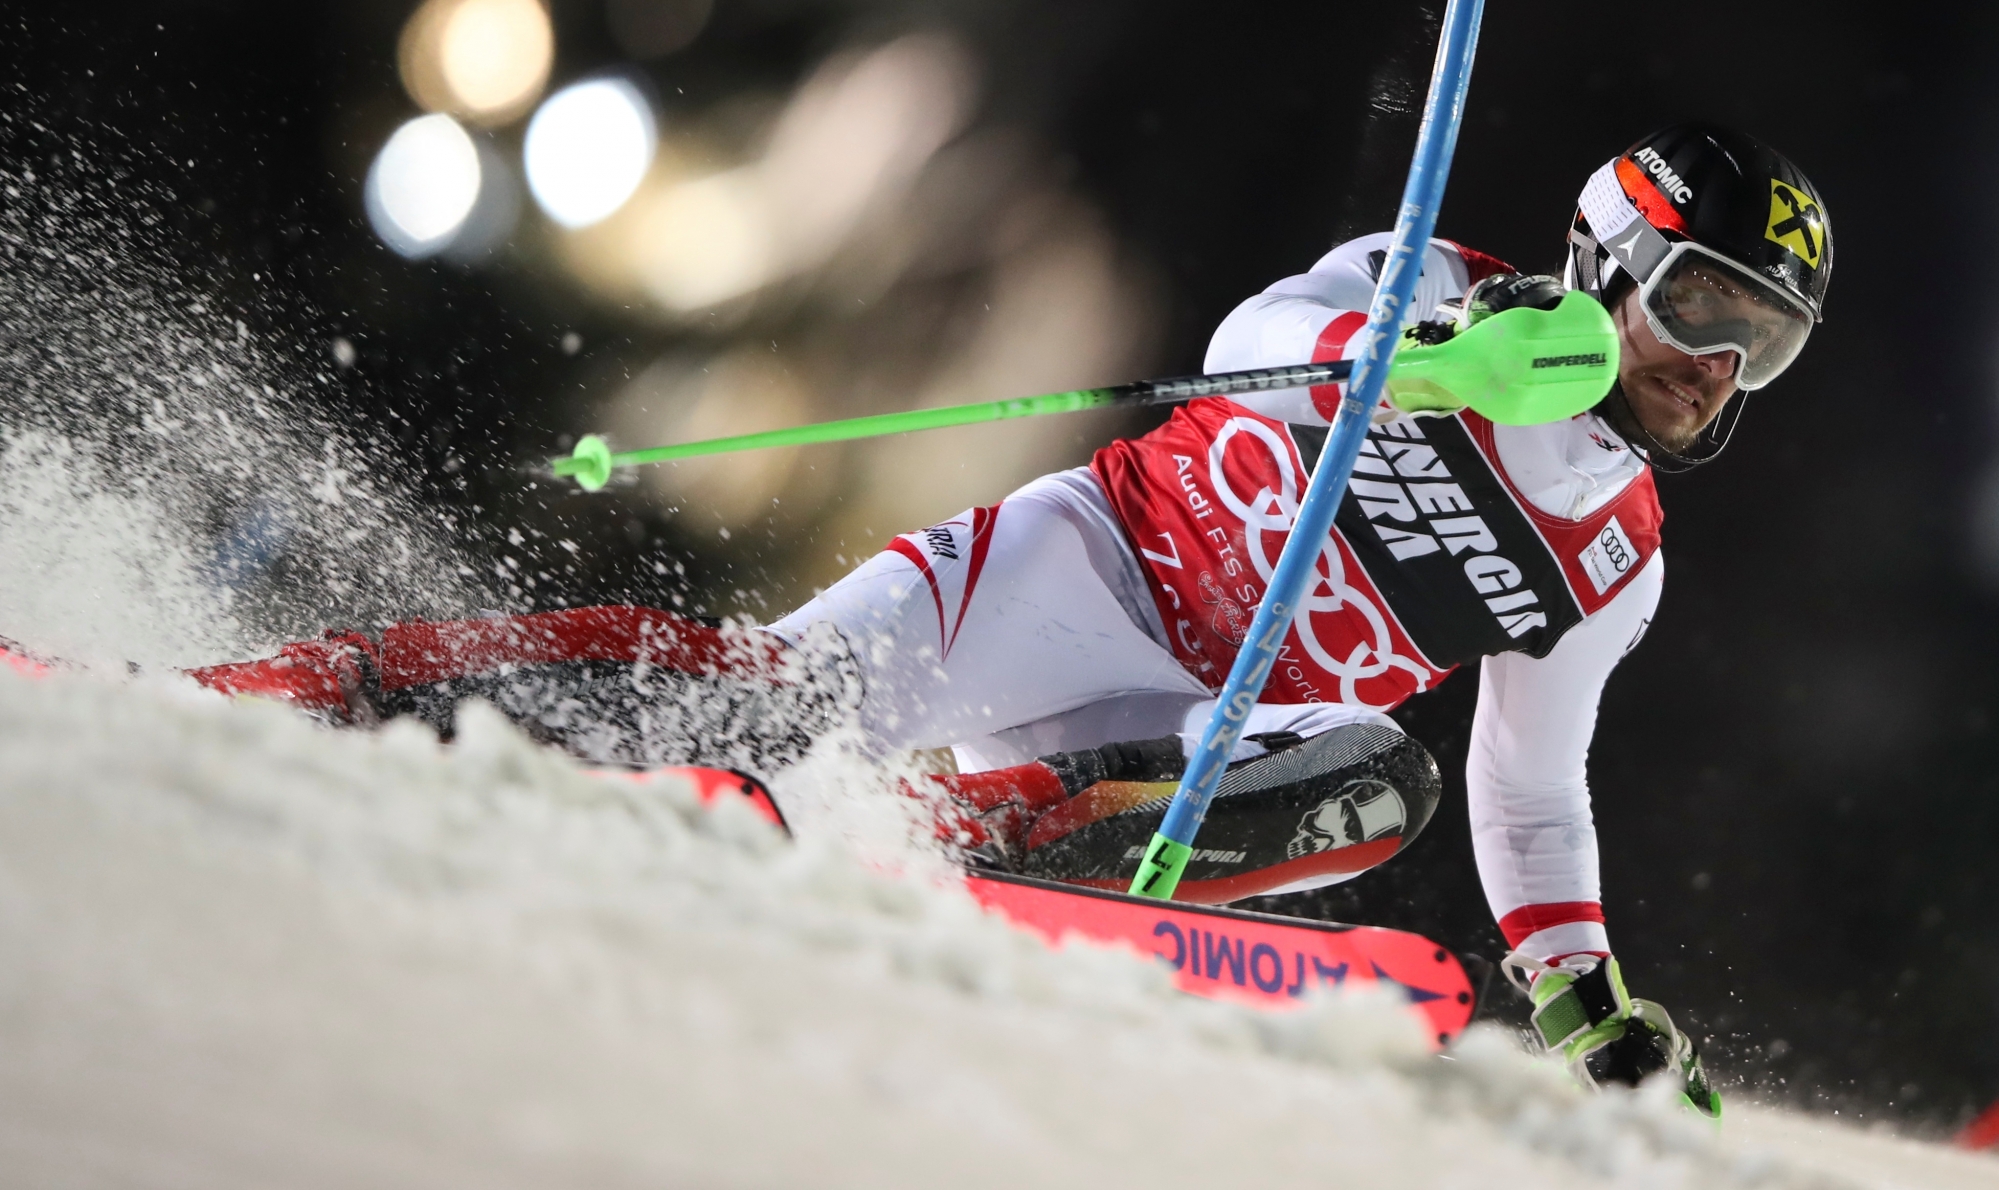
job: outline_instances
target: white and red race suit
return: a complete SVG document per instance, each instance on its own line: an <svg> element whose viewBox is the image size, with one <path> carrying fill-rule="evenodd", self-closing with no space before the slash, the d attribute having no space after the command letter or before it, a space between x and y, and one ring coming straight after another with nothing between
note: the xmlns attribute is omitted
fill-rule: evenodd
<svg viewBox="0 0 1999 1190"><path fill-rule="evenodd" d="M1491 906L1511 946L1540 957L1609 949L1600 906L1597 851L1585 769L1602 683L1650 622L1662 586L1661 513L1647 464L1594 414L1550 425L1507 428L1466 412L1447 418L1398 418L1372 428L1300 612L1248 728L1310 734L1388 710L1475 659L1482 671L1467 776L1476 857ZM1048 752L1180 732L1193 746L1262 597L1341 393L1330 386L1192 401L1155 432L1102 449L1089 468L1046 476L992 506L908 535L771 629L797 644L821 623L838 628L862 664L866 729L890 746L954 746L965 770L1014 764ZM1214 334L1205 368L1217 372L1344 358L1356 345L1389 236L1358 238L1240 305ZM1428 312L1504 264L1437 239L1429 247L1411 311Z"/></svg>

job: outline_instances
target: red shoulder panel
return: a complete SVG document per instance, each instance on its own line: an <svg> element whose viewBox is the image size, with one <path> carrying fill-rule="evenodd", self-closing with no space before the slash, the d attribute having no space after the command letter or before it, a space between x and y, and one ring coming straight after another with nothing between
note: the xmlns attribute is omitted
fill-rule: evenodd
<svg viewBox="0 0 1999 1190"><path fill-rule="evenodd" d="M1333 318L1322 330L1315 344L1311 362L1318 363L1343 359L1346 347L1356 333L1366 325L1367 317L1363 311L1346 311ZM1343 384L1314 385L1310 390L1314 407L1329 423L1336 417L1343 394Z"/></svg>
<svg viewBox="0 0 1999 1190"><path fill-rule="evenodd" d="M1469 286L1492 275L1518 273L1517 269L1501 259L1454 242L1446 240L1462 257L1467 267Z"/></svg>
<svg viewBox="0 0 1999 1190"><path fill-rule="evenodd" d="M1643 472L1605 506L1577 521L1540 511L1520 493L1500 463L1491 422L1468 410L1457 415L1515 502L1560 563L1575 600L1586 616L1607 605L1628 579L1640 570L1660 546L1663 514L1650 468Z"/></svg>

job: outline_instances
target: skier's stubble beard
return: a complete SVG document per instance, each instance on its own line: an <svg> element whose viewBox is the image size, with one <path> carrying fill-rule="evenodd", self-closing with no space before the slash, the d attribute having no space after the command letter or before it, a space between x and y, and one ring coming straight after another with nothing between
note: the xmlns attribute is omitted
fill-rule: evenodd
<svg viewBox="0 0 1999 1190"><path fill-rule="evenodd" d="M1638 289L1633 285L1611 309L1620 340L1619 382L1632 415L1655 442L1676 454L1684 454L1737 391L1733 381L1737 358L1732 350L1693 357L1656 337L1640 308Z"/></svg>

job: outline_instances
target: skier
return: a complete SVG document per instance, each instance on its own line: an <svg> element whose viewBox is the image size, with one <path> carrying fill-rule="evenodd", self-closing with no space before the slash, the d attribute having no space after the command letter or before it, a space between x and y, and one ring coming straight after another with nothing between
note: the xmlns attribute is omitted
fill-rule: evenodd
<svg viewBox="0 0 1999 1190"><path fill-rule="evenodd" d="M1425 824L1441 790L1433 760L1383 713L1475 660L1482 674L1466 775L1477 865L1516 972L1525 973L1540 1037L1586 1082L1679 1071L1696 1106L1718 1111L1690 1043L1657 1005L1627 995L1605 926L1585 765L1602 684L1651 623L1665 573L1652 468L1687 469L1721 453L1748 391L1768 385L1796 358L1819 315L1832 263L1828 222L1817 189L1786 159L1747 135L1690 123L1646 136L1589 177L1569 232L1565 277L1521 276L1497 259L1441 239L1429 244L1409 322L1432 340L1509 307L1551 307L1569 288L1586 291L1610 310L1621 350L1617 385L1592 412L1542 427L1498 426L1467 410L1430 418L1379 409L1315 576L1214 804L1177 896L1209 902L1301 890L1351 878L1399 851ZM707 681L806 662L822 680L796 684L852 706L867 738L883 749L951 747L960 774L932 781L945 797L944 830L981 860L1031 874L1121 889L1154 831L1262 596L1342 392L1333 386L1192 401L1155 432L1103 448L1088 467L1043 476L999 502L893 540L883 552L752 640L679 634L667 652L700 653ZM575 613L549 613L534 646L405 646L397 680L383 681L388 648L355 637L291 647L294 665L319 676L327 705L397 710L479 691L586 755L606 737L552 711L575 703L576 681L529 690L517 665L596 664L646 653L633 624L593 608L587 632ZM1323 361L1355 355L1389 236L1354 239L1235 308L1212 337L1209 372ZM620 691L621 740L658 706ZM237 690L268 680L240 667L221 667L207 680ZM764 754L779 760L810 742L807 730ZM505 680L476 684L506 655ZM752 707L734 725L768 717Z"/></svg>
<svg viewBox="0 0 1999 1190"><path fill-rule="evenodd" d="M1826 217L1816 189L1789 161L1749 137L1709 125L1681 125L1643 138L1588 179L1571 229L1565 278L1522 278L1496 259L1439 239L1430 245L1412 312L1457 302L1460 323L1516 304L1551 306L1567 288L1583 288L1611 311L1622 349L1618 383L1593 412L1551 426L1499 427L1466 410L1445 418L1376 417L1321 563L1247 732L1183 886L1216 899L1317 887L1382 861L1419 829L1435 799L1434 768L1382 713L1470 661L1482 666L1467 774L1477 864L1516 968L1529 972L1542 1036L1589 1074L1623 1080L1692 1058L1660 1009L1626 995L1604 924L1585 765L1601 687L1653 618L1665 572L1652 467L1687 468L1719 454L1735 422L1736 391L1764 387L1796 358L1819 314L1832 262ZM993 834L1025 869L1122 884L1168 803L1144 788L1077 799L1096 779L1171 780L1197 740L1267 582L1341 392L1329 387L1193 401L1156 432L1102 449L1089 468L1046 476L1000 502L910 535L771 629L794 643L822 623L892 659L870 675L869 730L906 746L954 745L961 767L986 771L965 794L988 814L1009 812ZM1216 332L1205 361L1210 373L1336 359L1354 353L1389 237L1357 238L1236 308ZM1250 772L1264 755L1281 774Z"/></svg>

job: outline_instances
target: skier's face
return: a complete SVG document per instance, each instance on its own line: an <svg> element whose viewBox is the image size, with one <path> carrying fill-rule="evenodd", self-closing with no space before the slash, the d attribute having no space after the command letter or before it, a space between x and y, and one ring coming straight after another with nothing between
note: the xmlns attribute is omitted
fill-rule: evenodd
<svg viewBox="0 0 1999 1190"><path fill-rule="evenodd" d="M1637 288L1633 286L1612 311L1621 349L1619 378L1631 409L1646 431L1659 443L1676 452L1687 449L1736 392L1734 380L1738 359L1733 350L1694 356L1658 339L1643 314Z"/></svg>

